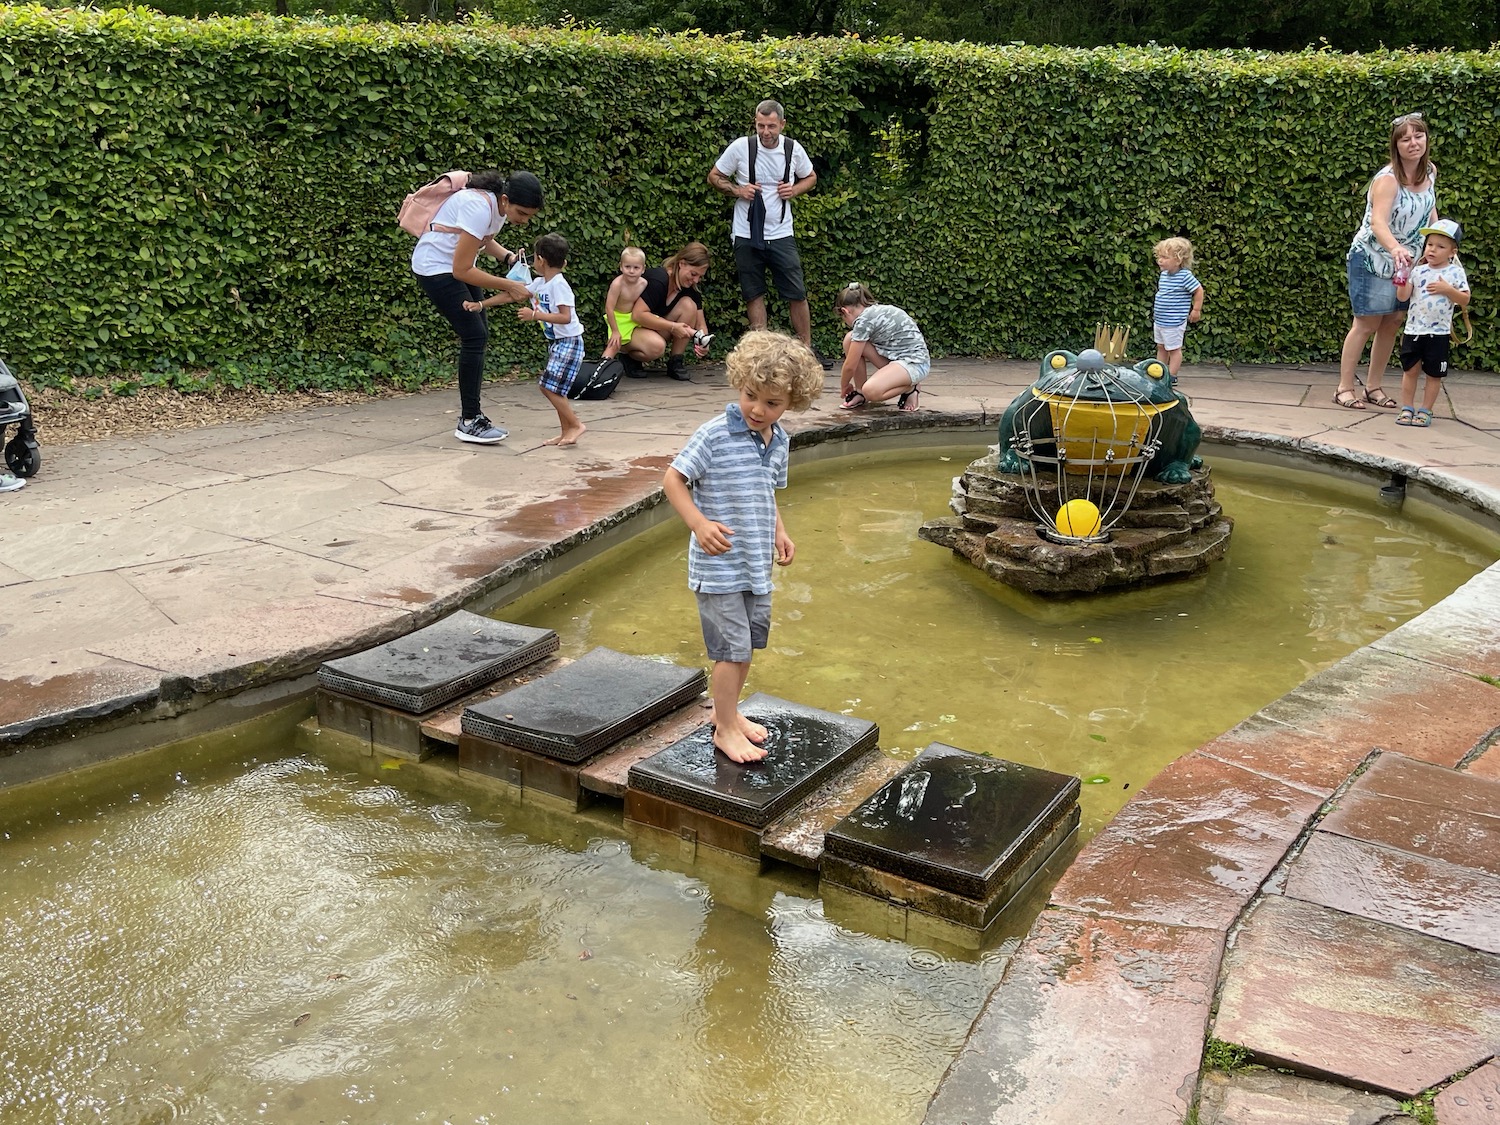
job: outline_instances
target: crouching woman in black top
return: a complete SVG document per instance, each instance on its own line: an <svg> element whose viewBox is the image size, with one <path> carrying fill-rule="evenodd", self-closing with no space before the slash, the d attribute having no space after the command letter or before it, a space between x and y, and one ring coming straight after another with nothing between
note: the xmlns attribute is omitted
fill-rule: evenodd
<svg viewBox="0 0 1500 1125"><path fill-rule="evenodd" d="M667 372L675 379L686 382L690 377L684 368L684 356L689 342L693 343L695 354L700 359L708 354L707 327L703 311L703 298L697 287L707 275L711 254L704 244L694 241L685 245L659 267L644 272L645 288L630 315L636 327L619 352L631 377L643 377L640 365L669 353Z"/></svg>

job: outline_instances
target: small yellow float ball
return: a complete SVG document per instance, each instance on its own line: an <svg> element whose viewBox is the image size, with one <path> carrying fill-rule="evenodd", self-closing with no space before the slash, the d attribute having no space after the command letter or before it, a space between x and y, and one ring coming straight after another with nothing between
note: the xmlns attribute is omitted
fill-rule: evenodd
<svg viewBox="0 0 1500 1125"><path fill-rule="evenodd" d="M1102 526L1099 509L1091 502L1085 499L1074 499L1063 505L1055 515L1055 527L1060 535L1078 538L1092 537L1099 534Z"/></svg>

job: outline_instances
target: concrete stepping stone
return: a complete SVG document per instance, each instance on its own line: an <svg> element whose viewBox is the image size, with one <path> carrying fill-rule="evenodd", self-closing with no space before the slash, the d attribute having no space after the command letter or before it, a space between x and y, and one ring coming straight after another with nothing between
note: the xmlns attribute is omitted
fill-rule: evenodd
<svg viewBox="0 0 1500 1125"><path fill-rule="evenodd" d="M317 714L321 726L353 736L370 747L418 760L431 756L432 744L422 731L423 724L437 717L442 707L556 653L560 640L554 631L498 621L460 610L435 624L352 656L324 663L318 670Z"/></svg>
<svg viewBox="0 0 1500 1125"><path fill-rule="evenodd" d="M580 776L581 764L628 736L700 698L708 683L703 669L689 668L597 648L575 661L502 694L472 704L463 710L458 748L460 770L497 779L518 790L536 792L559 799L576 810L588 802Z"/></svg>
<svg viewBox="0 0 1500 1125"><path fill-rule="evenodd" d="M627 822L664 831L689 842L695 842L760 861L762 832L769 823L796 806L828 779L877 746L878 727L869 721L801 705L758 692L739 704L741 713L767 727L767 757L758 762L736 765L713 748L711 726L705 725L665 749L633 765L629 771L624 815Z"/></svg>
<svg viewBox="0 0 1500 1125"><path fill-rule="evenodd" d="M984 930L1049 857L1078 829L1080 782L1078 778L982 755L941 743L933 743L904 769L829 830L824 840L821 879L856 892L909 907L978 930Z"/></svg>
<svg viewBox="0 0 1500 1125"><path fill-rule="evenodd" d="M1250 1070L1227 1074L1213 1070L1205 1074L1200 1086L1198 1125L1416 1125L1412 1119L1400 1115L1400 1103L1389 1097L1272 1071Z"/></svg>
<svg viewBox="0 0 1500 1125"><path fill-rule="evenodd" d="M1500 955L1500 877L1319 830L1285 872L1283 893L1291 897L1447 940L1487 952Z"/></svg>
<svg viewBox="0 0 1500 1125"><path fill-rule="evenodd" d="M1500 1036L1500 957L1283 896L1268 895L1251 908L1226 959L1226 969L1213 1034L1221 1040L1242 1045L1265 1063L1326 1075L1345 1083L1409 1098L1489 1059Z"/></svg>

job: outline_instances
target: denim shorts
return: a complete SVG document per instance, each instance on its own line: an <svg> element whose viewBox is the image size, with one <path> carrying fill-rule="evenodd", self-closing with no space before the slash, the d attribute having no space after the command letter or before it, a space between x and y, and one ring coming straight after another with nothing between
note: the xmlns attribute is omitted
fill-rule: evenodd
<svg viewBox="0 0 1500 1125"><path fill-rule="evenodd" d="M748 592L696 594L707 655L710 660L749 663L753 649L763 649L767 646L770 628L771 594L758 595Z"/></svg>
<svg viewBox="0 0 1500 1125"><path fill-rule="evenodd" d="M1397 301L1395 285L1391 279L1378 276L1370 272L1367 266L1367 256L1362 249L1355 248L1350 251L1346 261L1346 267L1349 297L1354 316L1359 317L1384 316L1397 311L1404 311L1408 306L1408 301Z"/></svg>

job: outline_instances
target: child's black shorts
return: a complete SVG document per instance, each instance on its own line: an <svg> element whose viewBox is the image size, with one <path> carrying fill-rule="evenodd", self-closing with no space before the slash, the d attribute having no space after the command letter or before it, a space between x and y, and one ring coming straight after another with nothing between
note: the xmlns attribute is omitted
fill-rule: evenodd
<svg viewBox="0 0 1500 1125"><path fill-rule="evenodd" d="M1451 343L1449 335L1417 335L1403 334L1400 352L1400 362L1403 371L1410 371L1420 363L1427 377L1441 379L1447 374Z"/></svg>

